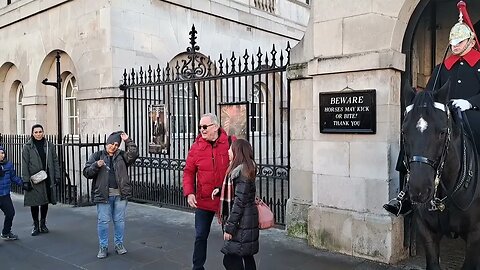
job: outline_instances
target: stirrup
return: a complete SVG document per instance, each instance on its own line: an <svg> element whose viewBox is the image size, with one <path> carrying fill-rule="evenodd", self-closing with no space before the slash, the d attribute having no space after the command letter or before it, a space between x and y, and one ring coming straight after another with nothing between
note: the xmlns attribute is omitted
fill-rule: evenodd
<svg viewBox="0 0 480 270"><path fill-rule="evenodd" d="M403 191L400 191L396 198L392 199L386 204L383 205L383 208L388 212L398 217L398 216L403 215L407 215L411 213L412 211L412 206L410 201L406 200L405 195L407 194ZM404 203L405 200L405 205Z"/></svg>

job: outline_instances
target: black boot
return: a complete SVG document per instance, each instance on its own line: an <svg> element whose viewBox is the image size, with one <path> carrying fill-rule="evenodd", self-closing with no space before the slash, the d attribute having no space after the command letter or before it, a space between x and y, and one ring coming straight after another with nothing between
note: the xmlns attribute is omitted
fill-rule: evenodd
<svg viewBox="0 0 480 270"><path fill-rule="evenodd" d="M34 226L31 233L32 236L36 236L40 233L39 226L39 222L38 220L33 222L35 223L33 224Z"/></svg>
<svg viewBox="0 0 480 270"><path fill-rule="evenodd" d="M386 204L383 205L383 208L390 213L396 216L403 215L407 215L411 213L413 209L412 206L411 202L408 198L408 195L403 191L401 191L397 196L397 197L391 200Z"/></svg>
<svg viewBox="0 0 480 270"><path fill-rule="evenodd" d="M45 219L41 219L40 222L40 227L39 229L40 233L48 233L49 231L49 230L46 226L46 221Z"/></svg>

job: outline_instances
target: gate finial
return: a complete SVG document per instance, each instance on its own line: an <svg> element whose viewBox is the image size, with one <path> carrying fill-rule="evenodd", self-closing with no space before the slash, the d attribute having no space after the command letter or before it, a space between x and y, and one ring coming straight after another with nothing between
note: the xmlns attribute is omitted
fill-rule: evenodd
<svg viewBox="0 0 480 270"><path fill-rule="evenodd" d="M189 47L187 48L187 52L194 53L198 51L200 49L198 45L196 45L196 40L197 36L196 34L198 33L195 28L194 24L193 23L191 31L189 32L190 36L190 41L191 47Z"/></svg>

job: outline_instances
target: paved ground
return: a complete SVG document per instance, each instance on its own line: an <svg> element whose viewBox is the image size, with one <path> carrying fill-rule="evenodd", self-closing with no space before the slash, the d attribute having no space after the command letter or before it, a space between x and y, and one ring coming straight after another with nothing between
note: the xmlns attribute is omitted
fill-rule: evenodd
<svg viewBox="0 0 480 270"><path fill-rule="evenodd" d="M465 243L461 238L453 239L449 239L444 237L441 242L440 258L441 266L443 270L456 270L460 269L463 263L465 251ZM403 263L409 266L414 269L424 269L417 266L425 266L424 251L419 238L417 238L418 244L417 248L418 254L416 257L411 258L406 262ZM416 266L416 268L413 267Z"/></svg>
<svg viewBox="0 0 480 270"><path fill-rule="evenodd" d="M12 194L17 213L14 222L14 232L19 235L20 241L0 241L0 270L27 270L112 269L116 270L131 269L146 269L185 270L190 268L194 234L193 225L194 214L152 206L129 203L127 211L126 247L129 252L121 256L111 253L107 259L97 260L96 211L94 207L82 207L76 208L64 205L58 205L50 207L48 222L50 233L34 237L30 236L31 222L29 208L23 207L23 196ZM303 240L287 237L283 230L272 229L261 232L260 251L256 258L258 270L293 270L328 269L341 270L346 269L371 270L422 269L411 263L398 266L389 266L347 256L334 254L309 247ZM209 252L206 269L210 270L223 269L221 262L223 256L219 251L222 244L222 236L219 225L214 224L209 243ZM110 243L110 250L114 249Z"/></svg>

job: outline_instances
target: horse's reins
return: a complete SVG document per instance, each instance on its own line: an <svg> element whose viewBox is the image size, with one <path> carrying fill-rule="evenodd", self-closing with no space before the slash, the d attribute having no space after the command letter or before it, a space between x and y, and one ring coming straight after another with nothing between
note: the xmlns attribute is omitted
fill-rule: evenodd
<svg viewBox="0 0 480 270"><path fill-rule="evenodd" d="M408 187L409 178L410 174L410 169L409 164L413 162L417 162L424 163L430 166L436 170L436 174L434 182L434 198L431 202L431 206L436 210L438 209L442 211L446 208L443 202L446 198L441 199L437 198L437 194L438 186L441 182L440 177L443 171L446 155L450 141L451 137L450 120L450 113L447 105L436 102L434 104L435 108L445 111L447 115L447 135L446 139L442 153L440 157L440 162L438 167L436 166L436 162L422 156L414 156L409 161L405 150L404 153L404 165L407 170L406 181L406 186ZM443 65L440 65L435 77L433 85L432 90L435 90L441 70L442 70ZM442 63L443 63L449 50L450 46L447 46L442 59ZM407 106L405 114L414 107L411 105ZM405 142L403 137L402 142L405 148ZM445 188L443 182L441 186Z"/></svg>
<svg viewBox="0 0 480 270"><path fill-rule="evenodd" d="M459 178L457 178L457 185L449 196L452 197L452 202L456 207L462 211L465 211L471 206L475 199L476 190L478 186L478 155L475 141L473 136L473 132L469 123L468 119L464 112L458 111L459 118L462 120L461 126L462 149L463 153L461 173L459 174ZM467 170L468 172L468 176L472 178L474 182L475 186L473 190L473 194L472 198L466 207L462 207L457 204L453 198L453 195L464 185L466 189L470 183L468 181L464 184L467 179ZM467 152L465 138L467 132L470 139L471 146L473 149L473 164L474 168L473 171L470 171L467 162ZM464 132L466 129L466 133Z"/></svg>

